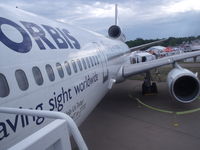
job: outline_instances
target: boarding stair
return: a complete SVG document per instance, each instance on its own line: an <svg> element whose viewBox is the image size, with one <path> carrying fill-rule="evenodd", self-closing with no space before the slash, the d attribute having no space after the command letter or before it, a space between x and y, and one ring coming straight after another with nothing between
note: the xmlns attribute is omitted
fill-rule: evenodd
<svg viewBox="0 0 200 150"><path fill-rule="evenodd" d="M41 129L22 140L18 143L7 149L10 150L72 150L72 148L70 139L71 135L74 139L74 140L77 145L79 150L88 150L87 146L77 126L71 117L66 114L60 112L41 110L36 110L24 109L14 108L0 107L0 113L13 114L14 114L43 117L52 119L56 119L55 120L51 122Z"/></svg>

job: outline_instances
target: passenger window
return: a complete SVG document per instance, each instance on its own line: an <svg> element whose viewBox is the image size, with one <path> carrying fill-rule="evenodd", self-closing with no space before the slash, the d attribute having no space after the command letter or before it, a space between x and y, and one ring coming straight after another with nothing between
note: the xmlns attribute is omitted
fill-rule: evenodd
<svg viewBox="0 0 200 150"><path fill-rule="evenodd" d="M78 58L77 61L80 71L82 71L83 70L81 62Z"/></svg>
<svg viewBox="0 0 200 150"><path fill-rule="evenodd" d="M60 63L56 63L56 67L59 75L62 79L64 76L64 72L62 67Z"/></svg>
<svg viewBox="0 0 200 150"><path fill-rule="evenodd" d="M50 81L54 81L55 80L55 76L52 68L51 65L47 64L46 67L46 71Z"/></svg>
<svg viewBox="0 0 200 150"><path fill-rule="evenodd" d="M9 95L10 91L6 78L3 74L0 73L0 97L5 97Z"/></svg>
<svg viewBox="0 0 200 150"><path fill-rule="evenodd" d="M77 71L77 67L76 64L74 60L72 60L72 66L75 73L77 73L78 69Z"/></svg>
<svg viewBox="0 0 200 150"><path fill-rule="evenodd" d="M32 68L32 71L36 84L41 85L42 85L44 81L40 70L39 68L35 66L35 67Z"/></svg>
<svg viewBox="0 0 200 150"><path fill-rule="evenodd" d="M71 76L71 69L70 65L66 60L65 63L64 62L66 70L69 76L70 74Z"/></svg>
<svg viewBox="0 0 200 150"><path fill-rule="evenodd" d="M99 62L99 64L102 63L101 55L98 55L97 58Z"/></svg>
<svg viewBox="0 0 200 150"><path fill-rule="evenodd" d="M83 64L85 71L87 68L87 66L85 61L83 57L81 60L82 60L82 64Z"/></svg>
<svg viewBox="0 0 200 150"><path fill-rule="evenodd" d="M19 69L15 71L15 75L19 88L23 91L27 90L29 86L28 81L26 75L24 71L20 69Z"/></svg>
<svg viewBox="0 0 200 150"><path fill-rule="evenodd" d="M144 55L142 58L142 62L145 62L146 61L146 57Z"/></svg>
<svg viewBox="0 0 200 150"><path fill-rule="evenodd" d="M99 63L99 61L97 56L95 56L97 63L98 65Z"/></svg>
<svg viewBox="0 0 200 150"><path fill-rule="evenodd" d="M91 67L90 64L89 58L87 57L86 56L86 61L89 69Z"/></svg>
<svg viewBox="0 0 200 150"><path fill-rule="evenodd" d="M92 65L93 68L94 65L92 57L89 57L90 61Z"/></svg>
<svg viewBox="0 0 200 150"><path fill-rule="evenodd" d="M94 56L92 56L95 66L97 65L97 64L96 60Z"/></svg>

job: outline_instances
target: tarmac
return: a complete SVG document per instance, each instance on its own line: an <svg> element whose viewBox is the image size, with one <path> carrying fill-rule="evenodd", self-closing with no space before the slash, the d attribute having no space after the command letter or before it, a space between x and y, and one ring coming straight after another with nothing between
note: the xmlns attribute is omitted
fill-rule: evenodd
<svg viewBox="0 0 200 150"><path fill-rule="evenodd" d="M112 90L108 93L95 109L79 128L85 140L89 150L189 150L200 150L200 99L197 100L189 104L184 104L177 102L170 96L166 82L157 83L158 90L158 94L152 95L142 96L141 91L142 81L134 80L126 80L125 82L115 85Z"/></svg>

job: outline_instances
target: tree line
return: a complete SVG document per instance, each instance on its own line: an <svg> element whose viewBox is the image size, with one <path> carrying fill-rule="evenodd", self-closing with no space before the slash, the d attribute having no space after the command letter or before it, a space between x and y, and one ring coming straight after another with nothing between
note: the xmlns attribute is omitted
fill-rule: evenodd
<svg viewBox="0 0 200 150"><path fill-rule="evenodd" d="M160 44L162 46L168 47L169 46L177 46L185 42L191 43L191 41L198 39L200 40L200 35L198 36L182 37L170 37L165 41ZM130 47L138 46L144 44L152 42L159 40L162 40L160 39L148 39L136 38L135 40L131 40L126 42L126 44Z"/></svg>

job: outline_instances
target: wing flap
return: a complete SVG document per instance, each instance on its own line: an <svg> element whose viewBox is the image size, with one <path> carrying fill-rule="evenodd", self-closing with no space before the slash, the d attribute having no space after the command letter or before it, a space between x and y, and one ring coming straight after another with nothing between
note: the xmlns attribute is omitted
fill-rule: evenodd
<svg viewBox="0 0 200 150"><path fill-rule="evenodd" d="M149 43L137 46L133 47L130 48L130 50L131 52L142 49L143 48L157 44L162 43L162 42L168 40L166 39L161 39L163 40L156 41Z"/></svg>
<svg viewBox="0 0 200 150"><path fill-rule="evenodd" d="M196 52L191 52L169 56L162 58L146 62L139 63L135 64L128 64L124 65L123 70L123 77L126 78L132 75L138 74L154 68L160 67L166 65L175 63L177 61L182 60L188 58L197 57L195 56L200 56L200 51L194 51Z"/></svg>

